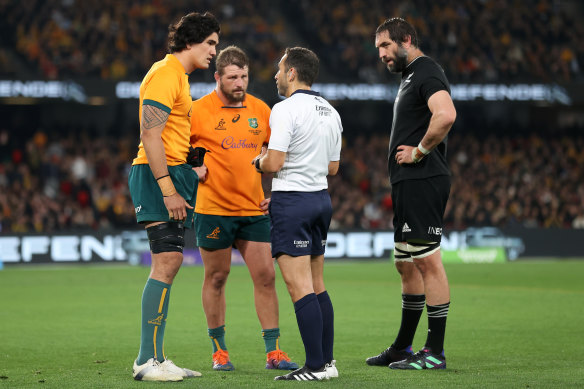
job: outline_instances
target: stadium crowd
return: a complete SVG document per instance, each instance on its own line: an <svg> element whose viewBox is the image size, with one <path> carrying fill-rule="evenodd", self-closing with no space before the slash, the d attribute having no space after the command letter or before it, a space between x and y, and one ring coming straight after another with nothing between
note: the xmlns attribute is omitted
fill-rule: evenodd
<svg viewBox="0 0 584 389"><path fill-rule="evenodd" d="M220 19L222 28L221 47L234 43L242 47L253 58L251 79L266 80L272 78L278 57L286 44L297 43L299 36L321 56L324 65L322 73L344 81L378 82L386 79L386 72L378 58L373 39L373 30L385 17L404 16L418 29L424 53L433 57L443 66L450 82L520 82L536 80L540 82L566 82L583 77L584 55L584 25L580 23L581 7L577 2L563 2L552 0L536 0L508 2L497 0L467 1L446 0L388 1L349 1L321 0L317 7L311 1L257 0L241 2L197 0L135 0L128 2L109 0L94 1L66 0L33 0L25 2L0 2L0 12L3 16L2 41L4 47L15 47L18 54L38 76L50 79L79 76L106 79L142 79L153 59L162 58L166 50L166 31L162 28L187 10L210 10ZM197 73L194 78L206 76Z"/></svg>
<svg viewBox="0 0 584 389"><path fill-rule="evenodd" d="M374 45L373 30L385 17L405 16L417 29L421 43L421 50L441 63L450 82L522 82L536 80L543 82L564 82L583 77L584 49L580 42L584 36L584 27L579 19L581 8L570 12L570 8L562 8L559 1L549 0L535 0L510 2L494 0L472 1L443 0L393 1L374 0L365 2L351 1L322 0L316 8L311 1L301 1L298 8L295 3L289 3L290 11L307 20L299 25L305 38L325 58L333 59L327 63L333 74L354 81L377 82L385 79L384 65L378 60L378 54Z"/></svg>
<svg viewBox="0 0 584 389"><path fill-rule="evenodd" d="M221 47L236 43L254 59L251 67L252 77L263 80L273 77L275 64L285 46L281 42L285 37L283 16L270 6L270 0L257 0L241 2L195 0L157 1L135 0L130 2L111 0L89 1L61 0L32 0L24 2L0 2L0 11L4 25L1 29L5 46L14 47L21 58L38 76L48 79L59 79L73 77L82 77L104 79L141 79L151 66L153 59L162 59L167 51L166 44L167 31L164 27L184 14L185 10L211 10L222 22ZM210 78L209 74L194 73L193 79Z"/></svg>
<svg viewBox="0 0 584 389"><path fill-rule="evenodd" d="M129 1L33 0L25 2L0 1L0 75L24 74L30 78L62 79L79 77L104 80L141 79L155 59L162 58L166 50L166 26L187 10L211 10L221 22L222 30L220 48L234 43L246 50L251 59L250 80L270 81L284 46L302 41L318 53L323 63L320 81L331 81L331 75L344 82L387 82L387 73L374 46L373 30L387 16L406 16L421 35L421 49L442 64L451 82L566 82L584 79L584 24L580 23L581 3L538 0L508 2L497 0L466 1L444 0L391 1L372 0L368 2L321 0L317 7L311 1L257 0L233 3L227 0L137 0ZM136 136L91 138L71 129L43 130L28 138L20 137L14 129L0 127L0 232L23 232L136 227L134 211L127 189L127 174L136 149ZM494 136L483 138L453 132L449 142L449 160L453 176L453 186L445 217L446 228L455 229L482 225L505 226L584 228L584 153L584 136L576 135L554 137L547 135ZM359 136L346 127L339 175L329 179L334 212L331 228L392 229L392 204L386 166L388 135ZM195 72L192 80L211 79L210 72ZM265 176L266 191L269 196L269 179Z"/></svg>
<svg viewBox="0 0 584 389"><path fill-rule="evenodd" d="M90 137L82 133L61 137L40 131L28 140L17 139L9 130L0 130L0 232L41 232L69 230L136 227L134 211L127 187L127 175L136 147L134 138ZM480 139L473 135L452 134L449 144L449 161L453 175L453 185L444 223L448 229L463 229L470 226L493 226L504 227L520 225L528 227L584 228L584 154L578 151L584 149L584 136L550 138L534 135L515 137L490 137ZM386 135L360 136L344 143L339 175L328 179L334 212L331 228L336 229L368 228L373 229L392 229L391 198L386 166L388 139ZM268 196L270 180L266 177L265 182Z"/></svg>
<svg viewBox="0 0 584 389"><path fill-rule="evenodd" d="M71 135L65 138L51 134L51 138L57 140L48 142L49 136L44 132L38 132L24 143L14 137L10 131L0 129L0 232L40 232L136 226L134 209L128 193L127 178L129 164L134 156L128 151L135 148L127 139L105 138L92 139L82 135L78 137Z"/></svg>

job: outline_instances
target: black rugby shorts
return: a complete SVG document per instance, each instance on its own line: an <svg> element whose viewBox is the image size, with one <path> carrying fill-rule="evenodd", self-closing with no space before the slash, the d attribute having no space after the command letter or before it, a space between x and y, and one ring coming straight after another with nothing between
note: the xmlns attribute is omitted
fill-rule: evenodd
<svg viewBox="0 0 584 389"><path fill-rule="evenodd" d="M394 242L406 242L413 239L431 242L441 242L444 214L450 191L450 176L442 175L423 179L406 180L396 183L392 188L392 197L394 216L393 222L395 230L394 237Z"/></svg>

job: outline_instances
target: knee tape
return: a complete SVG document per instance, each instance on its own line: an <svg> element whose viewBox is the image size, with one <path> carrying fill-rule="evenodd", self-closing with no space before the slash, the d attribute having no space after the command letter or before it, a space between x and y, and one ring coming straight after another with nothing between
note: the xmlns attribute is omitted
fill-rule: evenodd
<svg viewBox="0 0 584 389"><path fill-rule="evenodd" d="M430 242L412 243L408 242L407 244L408 250L412 258L423 258L428 256L432 254L440 249L440 242Z"/></svg>
<svg viewBox="0 0 584 389"><path fill-rule="evenodd" d="M394 245L394 261L397 262L413 262L413 258L412 258L408 249L408 245L406 243L402 243L396 242Z"/></svg>
<svg viewBox="0 0 584 389"><path fill-rule="evenodd" d="M146 228L150 246L151 252L157 254L167 252L178 252L182 253L185 242L184 241L184 225L181 223L168 222Z"/></svg>

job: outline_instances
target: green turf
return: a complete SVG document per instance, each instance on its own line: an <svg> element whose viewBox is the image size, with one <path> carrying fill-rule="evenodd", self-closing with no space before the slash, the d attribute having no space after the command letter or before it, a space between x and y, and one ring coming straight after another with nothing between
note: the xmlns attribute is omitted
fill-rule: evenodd
<svg viewBox="0 0 584 389"><path fill-rule="evenodd" d="M353 388L387 387L464 388L557 388L580 387L584 386L584 314L582 310L584 298L584 261L526 261L504 264L447 265L451 285L452 301L447 327L446 350L448 369L444 371L392 371L386 368L366 366L364 359L379 352L391 343L399 326L401 301L398 276L390 263L356 262L326 263L325 280L335 308L335 354L340 377L334 381L306 384L271 381L277 373L264 369L264 348L253 304L251 281L245 267L233 267L227 287L227 345L236 370L232 372L214 372L211 368L211 348L200 300L202 269L198 267L183 267L173 285L165 345L166 354L180 365L201 371L204 377L173 384L136 382L131 377L131 366L139 347L140 296L149 269L121 266L5 268L0 274L0 387L21 388L118 388L168 385L184 387L227 388L268 388L301 385ZM290 300L279 274L281 345L297 363L304 362L304 352ZM422 348L425 339L426 319L424 314L413 348Z"/></svg>

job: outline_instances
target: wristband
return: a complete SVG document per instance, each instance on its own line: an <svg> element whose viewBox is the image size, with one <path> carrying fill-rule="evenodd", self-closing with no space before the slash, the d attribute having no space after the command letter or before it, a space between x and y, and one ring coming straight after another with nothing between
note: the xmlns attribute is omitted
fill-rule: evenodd
<svg viewBox="0 0 584 389"><path fill-rule="evenodd" d="M413 163L417 163L426 155L417 147L416 147L412 149L412 153L411 156ZM422 155L418 156L418 154L419 153Z"/></svg>
<svg viewBox="0 0 584 389"><path fill-rule="evenodd" d="M160 177L156 179L159 186L161 190L163 197L168 197L173 195L177 193L177 192L174 186L171 178L169 175L165 175Z"/></svg>
<svg viewBox="0 0 584 389"><path fill-rule="evenodd" d="M257 172L262 173L263 173L263 172L260 167L260 158L257 158L255 161L254 165L256 169Z"/></svg>
<svg viewBox="0 0 584 389"><path fill-rule="evenodd" d="M423 147L421 141L417 147L421 152L425 155L429 154L431 150L426 149Z"/></svg>

